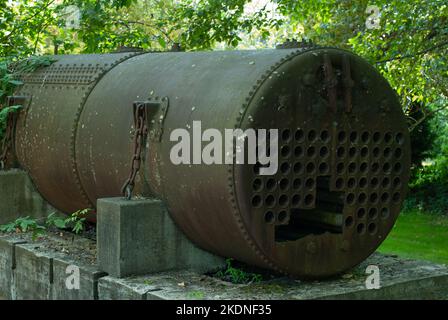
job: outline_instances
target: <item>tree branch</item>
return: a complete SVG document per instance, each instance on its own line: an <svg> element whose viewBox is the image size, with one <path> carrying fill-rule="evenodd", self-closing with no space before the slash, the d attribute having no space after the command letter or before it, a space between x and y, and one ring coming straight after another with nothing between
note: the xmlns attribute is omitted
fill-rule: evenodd
<svg viewBox="0 0 448 320"><path fill-rule="evenodd" d="M21 22L22 26L26 24L26 23L34 18L38 15L42 13L42 11L46 11L56 0L51 0L46 3L41 10L37 11L33 14L32 15L27 17L22 21ZM17 25L14 25L13 30L6 36L1 39L0 42L4 42L8 40L15 32L17 28Z"/></svg>
<svg viewBox="0 0 448 320"><path fill-rule="evenodd" d="M412 125L409 128L410 133L424 121L429 117L443 110L444 109L448 108L448 104L446 104L442 106L425 114L418 120Z"/></svg>
<svg viewBox="0 0 448 320"><path fill-rule="evenodd" d="M168 33L167 33L163 30L157 27L152 24L147 23L139 21L130 21L118 20L114 20L118 23L127 26L129 29L129 24L136 24L148 27L154 29L163 35L169 42L174 43L174 42L171 38Z"/></svg>

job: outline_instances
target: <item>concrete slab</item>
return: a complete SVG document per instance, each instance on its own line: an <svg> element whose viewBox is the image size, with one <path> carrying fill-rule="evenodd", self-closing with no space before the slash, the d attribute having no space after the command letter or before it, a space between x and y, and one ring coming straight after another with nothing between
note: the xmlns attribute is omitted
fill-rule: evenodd
<svg viewBox="0 0 448 320"><path fill-rule="evenodd" d="M57 211L49 205L40 195L36 190L27 173L21 170L16 169L12 169L7 171L0 171L0 190L2 190L0 194L0 225L13 221L19 217L29 216L35 218L40 218L45 217L52 212Z"/></svg>
<svg viewBox="0 0 448 320"><path fill-rule="evenodd" d="M162 289L152 285L145 280L139 281L141 279L137 278L137 281L133 281L132 278L120 279L107 276L100 279L98 284L99 298L101 300L160 300L157 296L151 294L151 293L157 291Z"/></svg>
<svg viewBox="0 0 448 320"><path fill-rule="evenodd" d="M287 278L278 278L273 280L244 285L237 285L214 278L187 271L168 272L145 276L122 279L107 277L107 286L103 286L100 280L100 298L109 297L116 299L130 298L121 291L126 287L126 292L132 291L145 292L145 299L164 299L168 300L187 299L203 299L224 300L228 299L271 300L342 299L448 299L448 267L434 264L429 262L403 259L393 256L374 254L362 264L344 275L323 281L300 281ZM380 289L366 289L366 278L371 274L366 274L366 268L370 265L378 266L380 278Z"/></svg>
<svg viewBox="0 0 448 320"><path fill-rule="evenodd" d="M255 300L260 299L293 300L316 299L448 299L448 266L435 264L430 262L405 259L390 255L374 254L359 266L340 276L321 281L300 281L283 277L279 277L257 283L245 284L234 284L209 276L190 271L170 271L140 276L121 278L106 276L98 272L94 262L95 243L90 240L67 235L63 237L59 234L46 236L38 241L33 242L28 234L0 237L0 265L4 270L13 272L10 282L2 278L2 286L10 284L10 288L2 288L8 295L0 294L3 298L22 299L124 299L141 300L164 299L174 300L183 299L212 299L217 300L236 299ZM69 265L79 266L80 270L80 286L78 291L68 290L65 285L68 275L66 271ZM378 271L380 289L370 289L366 288L366 281L371 274L366 272L368 266L374 266ZM11 241L30 241L26 244L15 244L16 263L14 269L14 251L11 251Z"/></svg>
<svg viewBox="0 0 448 320"><path fill-rule="evenodd" d="M192 270L201 273L217 270L225 265L224 259L209 253L195 246L177 227L160 200L152 199L133 200L129 201L122 198L110 198L106 199L99 199L97 203L97 227L98 261L99 267L110 275L121 278L132 275L137 275L170 270Z"/></svg>

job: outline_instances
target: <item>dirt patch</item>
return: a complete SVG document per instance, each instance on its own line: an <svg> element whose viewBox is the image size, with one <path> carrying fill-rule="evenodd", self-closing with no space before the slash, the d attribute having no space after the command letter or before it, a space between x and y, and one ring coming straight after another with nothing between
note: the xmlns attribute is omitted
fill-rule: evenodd
<svg viewBox="0 0 448 320"><path fill-rule="evenodd" d="M0 233L0 235L4 235L19 241L24 241L31 244L35 244L34 249L43 252L41 253L50 252L58 253L72 259L77 260L88 265L96 265L96 242L91 234L90 238L85 236L87 231L82 235L77 235L71 232L61 230L54 228L46 229L46 233L34 239L33 238L31 233Z"/></svg>

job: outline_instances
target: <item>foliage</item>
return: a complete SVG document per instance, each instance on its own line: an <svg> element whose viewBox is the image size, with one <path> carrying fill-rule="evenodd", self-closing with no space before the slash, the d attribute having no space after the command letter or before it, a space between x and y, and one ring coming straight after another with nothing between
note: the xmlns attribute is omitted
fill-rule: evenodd
<svg viewBox="0 0 448 320"><path fill-rule="evenodd" d="M0 110L0 141L3 141L3 138L5 134L7 123L8 115L11 113L17 112L21 110L22 108L22 106L21 105L18 105L14 106L6 107Z"/></svg>
<svg viewBox="0 0 448 320"><path fill-rule="evenodd" d="M108 52L116 50L121 47L139 47L145 49L168 49L175 43L181 43L186 49L212 49L217 43L222 42L234 47L241 41L240 34L255 31L263 38L268 37L270 28L277 28L279 21L269 19L266 11L261 10L248 15L245 11L246 0L230 0L226 1L208 0L76 0L57 1L53 0L23 0L17 3L0 0L4 5L0 10L1 25L0 38L0 56L27 56L38 53ZM67 14L66 9L70 6L77 6L81 17L80 24L75 28L67 26ZM16 36L17 31L21 36Z"/></svg>
<svg viewBox="0 0 448 320"><path fill-rule="evenodd" d="M0 0L0 57L17 56L27 56L38 53L37 52L44 35L48 32L48 27L55 23L54 11L50 8L55 2L55 0L26 0L16 1Z"/></svg>
<svg viewBox="0 0 448 320"><path fill-rule="evenodd" d="M0 108L5 105L7 97L13 93L17 86L23 85L19 79L21 75L34 71L41 67L50 65L54 60L54 58L47 57L43 56L39 57L35 56L32 56L27 59L19 60L10 57L8 58L0 59Z"/></svg>
<svg viewBox="0 0 448 320"><path fill-rule="evenodd" d="M352 1L327 0L323 1L304 1L280 0L279 5L282 12L290 17L292 23L297 23L303 25L303 35L320 44L341 46L352 50L364 57L377 67L386 77L401 97L405 110L408 110L412 102L419 102L425 105L433 103L446 105L448 96L446 86L448 79L448 59L446 54L448 46L448 6L445 0L428 0L415 2L398 0ZM367 28L366 21L372 12L366 12L368 5L376 5L379 9L379 28Z"/></svg>
<svg viewBox="0 0 448 320"><path fill-rule="evenodd" d="M65 229L67 226L66 219L62 218L55 213L52 213L47 216L47 218L45 224L48 227L53 227L53 226L60 229Z"/></svg>
<svg viewBox="0 0 448 320"><path fill-rule="evenodd" d="M249 0L84 0L23 0L16 2L0 0L0 56L27 56L38 53L111 52L122 46L149 49L166 49L178 41L186 49L212 49L221 44L230 47L243 47L252 41L246 35L254 35L261 44L271 36L278 42L288 37L307 38L318 44L336 46L353 50L374 64L386 77L401 97L405 110L409 110L413 102L429 105L446 106L448 73L447 51L448 43L448 6L444 0L429 0L414 2L407 2L399 0L312 0L298 1L292 0L262 1L252 10L247 10L254 2ZM65 11L68 6L76 6L79 10L81 19L78 28L67 27L67 15ZM370 4L379 7L379 28L367 28L366 21L373 14L365 10Z"/></svg>
<svg viewBox="0 0 448 320"><path fill-rule="evenodd" d="M133 26L126 21L127 11L122 9L126 9L136 1L130 0L103 0L99 1L93 0L65 0L61 6L56 9L57 15L59 16L58 27L54 29L52 42L59 47L61 53L70 52L77 50L88 53L115 51L121 46L133 46L147 48L150 41L150 36L144 32L143 28ZM81 19L79 28L75 29L66 29L65 26L66 21L62 10L69 5L76 6L80 11Z"/></svg>
<svg viewBox="0 0 448 320"><path fill-rule="evenodd" d="M70 227L74 233L75 232L77 234L81 233L84 229L85 225L86 217L91 211L91 209L83 209L75 212L70 215L65 221L66 225Z"/></svg>
<svg viewBox="0 0 448 320"><path fill-rule="evenodd" d="M257 18L253 28L244 28L242 23L234 25L233 21L219 20L224 25L218 30L224 29L229 34L225 37L215 36L210 37L210 30L216 30L211 22L218 11L220 16L234 13L230 7L218 7L214 1L199 1L200 5L185 11L179 10L180 15L188 16L191 26L184 35L183 44L188 47L196 47L193 38L202 43L201 48L207 48L224 39L234 47L241 42L241 34L256 31L259 36L257 40L261 42L270 35L274 35L278 42L288 37L307 38L320 45L335 46L349 49L362 56L376 66L385 76L400 96L405 111L410 114L412 105L416 102L433 109L447 108L448 56L448 5L443 0L429 0L416 2L392 1L379 0L375 1L333 0L313 1L277 0L277 10L281 15L268 15L264 5L253 16ZM369 5L376 5L379 9L379 28L367 28L366 23L372 14L366 10ZM240 8L251 1L239 1L237 5Z"/></svg>
<svg viewBox="0 0 448 320"><path fill-rule="evenodd" d="M423 161L427 159L432 157L434 153L434 142L437 137L438 133L435 129L431 122L435 119L434 115L433 117L426 117L425 121L421 121L420 125L410 132L411 142L411 165L414 170L421 168ZM423 107L421 104L414 102L411 106L409 113L409 117L415 119L419 118L424 117Z"/></svg>
<svg viewBox="0 0 448 320"><path fill-rule="evenodd" d="M177 23L177 27L183 31L179 42L189 49L212 49L217 43L224 42L227 46L235 47L241 42L241 33L249 33L256 29L260 34L263 40L269 35L269 30L279 25L279 21L268 19L267 11L261 10L252 14L245 14L245 5L249 2L245 0L231 0L227 1L209 0L202 0L196 1L190 0L181 2L174 12Z"/></svg>
<svg viewBox="0 0 448 320"><path fill-rule="evenodd" d="M406 203L406 207L411 208L419 208L422 210L436 213L447 214L448 208L448 124L445 120L448 114L448 110L441 110L438 116L432 117L429 122L424 122L422 127L417 128L422 130L420 138L417 134L413 135L414 140L413 143L414 148L418 143L427 144L425 153L427 160L423 161L423 165L419 166L414 165L411 173L410 190ZM425 131L429 131L431 137L421 137L427 134Z"/></svg>
<svg viewBox="0 0 448 320"><path fill-rule="evenodd" d="M12 95L15 89L23 83L19 79L21 75L34 71L41 67L47 66L54 62L54 58L42 56L40 57L33 56L22 60L11 59L13 58L0 59L0 141L2 140L6 129L6 123L9 112L17 112L23 107L19 105L6 106L7 98L8 96Z"/></svg>
<svg viewBox="0 0 448 320"><path fill-rule="evenodd" d="M233 267L234 260L229 258L230 259L226 259L226 269L219 271L214 275L219 278L236 284L257 283L262 281L262 275L246 271L240 268Z"/></svg>
<svg viewBox="0 0 448 320"><path fill-rule="evenodd" d="M7 96L13 91L15 87L22 84L19 80L15 79L14 75L10 70L8 61L0 61L0 103L3 105Z"/></svg>
<svg viewBox="0 0 448 320"><path fill-rule="evenodd" d="M73 213L65 219L60 217L56 213L52 213L47 217L46 222L46 226L49 227L53 226L60 229L69 229L74 233L78 234L84 231L85 226L86 216L91 213L91 209L82 209L84 210L79 210Z"/></svg>
<svg viewBox="0 0 448 320"><path fill-rule="evenodd" d="M24 217L21 217L10 223L0 226L0 232L4 232L9 233L15 232L19 233L21 232L25 233L28 232L32 232L32 236L33 240L42 235L45 231L45 227L38 224L36 219L31 218L28 216Z"/></svg>
<svg viewBox="0 0 448 320"><path fill-rule="evenodd" d="M435 213L446 214L448 213L448 186L447 182L448 178L448 158L445 153L444 155L439 156L431 162L421 167L413 169L409 186L410 188L409 194L405 204L405 209L417 208L421 210Z"/></svg>
<svg viewBox="0 0 448 320"><path fill-rule="evenodd" d="M31 232L33 240L42 235L47 231L47 228L54 227L61 229L68 229L77 234L81 233L84 229L86 217L91 211L91 209L83 209L75 212L66 218L62 218L55 213L49 214L44 225L40 223L35 219L28 216L18 218L14 221L0 226L0 232L11 233L24 233Z"/></svg>

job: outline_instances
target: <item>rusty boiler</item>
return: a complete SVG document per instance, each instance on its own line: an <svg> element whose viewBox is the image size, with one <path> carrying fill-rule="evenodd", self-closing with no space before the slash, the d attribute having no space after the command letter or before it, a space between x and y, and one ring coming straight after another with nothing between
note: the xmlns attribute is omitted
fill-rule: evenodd
<svg viewBox="0 0 448 320"><path fill-rule="evenodd" d="M136 110L144 110L147 128L139 148L140 170L136 172L134 195L162 198L179 228L199 247L224 257L231 257L255 266L274 270L294 277L313 278L334 275L355 266L373 253L386 237L397 219L406 191L410 168L410 140L405 117L396 95L384 78L368 62L349 52L332 48L301 48L247 51L150 53L131 52L91 55L56 55L52 64L23 77L24 84L15 93L24 100L15 129L15 154L21 167L27 171L42 196L56 208L67 214L85 208L95 208L97 198L122 196L123 183L129 178L135 152ZM171 131L181 128L191 131L193 121L201 121L203 129L278 129L278 171L272 175L260 175L260 164L172 164L169 153L175 142L169 140Z"/></svg>

